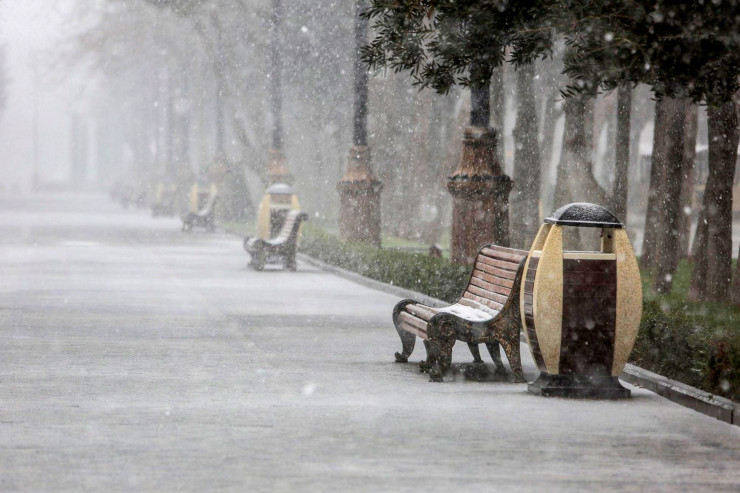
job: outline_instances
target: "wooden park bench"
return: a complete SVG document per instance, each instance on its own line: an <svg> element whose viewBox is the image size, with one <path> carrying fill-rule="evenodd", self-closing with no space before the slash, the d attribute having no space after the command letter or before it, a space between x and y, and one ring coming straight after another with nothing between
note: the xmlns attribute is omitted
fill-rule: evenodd
<svg viewBox="0 0 740 493"><path fill-rule="evenodd" d="M431 381L441 381L451 364L452 348L457 340L467 343L474 358L474 367L483 365L478 346L485 343L498 371L504 371L499 352L499 343L503 348L517 382L525 382L521 367L519 335L521 326L520 301L520 288L527 252L488 244L477 255L468 285L460 299L453 305L443 308L433 308L409 299L403 300L396 305L393 311L393 321L402 342L402 352L394 354L397 362L407 362L414 348L417 336L424 340L428 358L420 364L422 371L429 371Z"/></svg>
<svg viewBox="0 0 740 493"><path fill-rule="evenodd" d="M308 219L308 215L298 210L291 210L287 214L281 228L276 236L267 240L254 237L247 237L244 241L244 249L250 254L251 258L249 265L256 270L263 270L266 263L283 263L285 268L292 271L296 271L296 247L300 225L304 221Z"/></svg>
<svg viewBox="0 0 740 493"><path fill-rule="evenodd" d="M193 227L202 227L209 231L215 231L215 211L218 198L218 194L214 187L210 192L207 200L203 207L196 212L189 212L181 217L183 223L182 228L183 231L191 231Z"/></svg>

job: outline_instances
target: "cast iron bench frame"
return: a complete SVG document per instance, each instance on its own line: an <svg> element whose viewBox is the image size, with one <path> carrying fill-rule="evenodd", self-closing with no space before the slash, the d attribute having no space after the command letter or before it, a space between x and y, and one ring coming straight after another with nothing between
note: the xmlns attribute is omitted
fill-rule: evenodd
<svg viewBox="0 0 740 493"><path fill-rule="evenodd" d="M478 345L485 344L499 372L504 370L499 351L499 343L504 350L517 382L525 382L521 366L520 345L521 316L520 311L520 287L528 252L490 244L482 247L476 258L467 287L456 304L443 308L432 308L410 299L400 301L393 310L393 320L402 344L402 353L395 353L396 362L406 363L414 348L417 336L423 339L428 358L420 363L421 370L429 372L431 381L442 381L451 364L452 348L457 340L467 343L474 358L474 365L483 365ZM466 307L475 308L482 314L491 315L489 320L474 320L472 316L465 316ZM457 315L447 310L458 311Z"/></svg>
<svg viewBox="0 0 740 493"><path fill-rule="evenodd" d="M292 271L296 271L296 248L299 229L302 222L308 219L308 214L297 210L290 210L287 215L284 222L278 234L274 237L268 240L264 240L254 237L246 237L243 244L245 251L250 254L251 258L248 265L258 271L263 270L266 263L271 259L277 258L282 260L286 269Z"/></svg>

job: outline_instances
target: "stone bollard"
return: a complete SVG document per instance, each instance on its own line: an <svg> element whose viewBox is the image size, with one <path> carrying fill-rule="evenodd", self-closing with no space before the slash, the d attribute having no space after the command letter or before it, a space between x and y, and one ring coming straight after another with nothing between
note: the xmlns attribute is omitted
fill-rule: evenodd
<svg viewBox="0 0 740 493"><path fill-rule="evenodd" d="M623 225L607 210L595 204L575 203L562 207L546 218L532 246L525 265L525 278L521 288L521 316L523 329L534 360L541 372L536 381L528 386L529 392L545 396L615 399L629 397L630 391L619 383L618 378L634 345L642 313L642 289L639 270L633 250ZM563 227L601 228L601 246L599 251L580 252L563 250Z"/></svg>

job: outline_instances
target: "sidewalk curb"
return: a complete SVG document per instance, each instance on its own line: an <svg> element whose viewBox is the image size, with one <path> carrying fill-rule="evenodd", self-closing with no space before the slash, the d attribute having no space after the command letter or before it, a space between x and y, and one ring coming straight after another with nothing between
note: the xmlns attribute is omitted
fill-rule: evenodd
<svg viewBox="0 0 740 493"><path fill-rule="evenodd" d="M624 381L653 392L673 402L729 424L740 426L740 407L732 401L670 379L628 363L619 377ZM301 252L297 254L299 259L314 266L369 288L404 298L410 298L418 300L431 307L440 307L449 305L449 303L411 290L390 285L326 263ZM521 340L525 342L524 335L520 334Z"/></svg>
<svg viewBox="0 0 740 493"><path fill-rule="evenodd" d="M451 304L442 300L407 289L395 286L375 280L347 270L331 265L302 253L298 252L296 257L303 261L321 269L335 274L346 279L357 283L366 287L404 298L412 298L432 307L443 307Z"/></svg>

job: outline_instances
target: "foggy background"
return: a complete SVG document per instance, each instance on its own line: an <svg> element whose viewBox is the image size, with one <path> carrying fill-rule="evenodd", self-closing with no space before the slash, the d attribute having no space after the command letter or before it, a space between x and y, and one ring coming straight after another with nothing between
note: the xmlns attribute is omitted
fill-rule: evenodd
<svg viewBox="0 0 740 493"><path fill-rule="evenodd" d="M142 0L66 0L55 2L6 0L0 4L0 41L3 50L2 89L4 105L0 114L0 194L28 193L34 190L107 190L126 182L148 194L156 183L206 181L209 168L222 157L244 179L248 200L255 207L262 194L270 142L269 81L267 38L270 1L182 2L194 8L178 13ZM283 114L287 163L303 208L329 229L336 226L339 199L335 185L342 175L351 138L352 106L353 2L286 1L279 33L283 84ZM469 112L469 91L457 88L444 97L428 90L419 92L404 75L381 73L370 78L369 139L374 170L382 183L383 234L433 243L444 242L449 229L451 198L443 184L459 158L460 143ZM557 51L553 61L537 61L535 83L542 153L541 215L553 210L553 192L562 143L564 118L559 93L563 80ZM649 89L639 86L633 93L629 210L627 219L632 236L639 239L647 195L654 106ZM616 93L600 97L594 106L592 131L594 175L603 188L611 190L613 178ZM499 153L510 176L517 145L511 133L516 122L517 98L513 67L505 67L499 106L492 106L492 125L504 133ZM698 184L706 174L706 114L700 107L697 147ZM218 111L223 115L223 149L218 149Z"/></svg>

